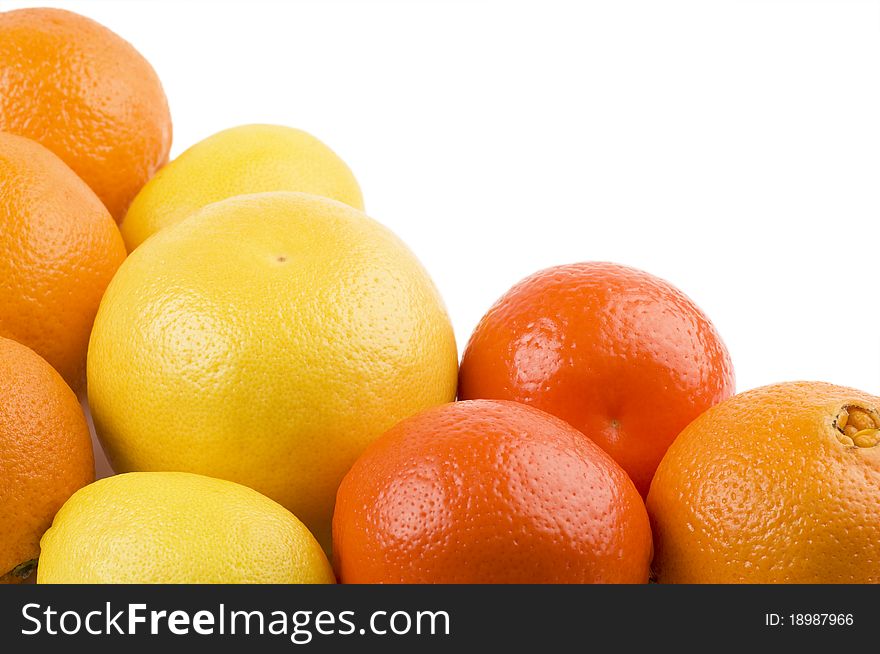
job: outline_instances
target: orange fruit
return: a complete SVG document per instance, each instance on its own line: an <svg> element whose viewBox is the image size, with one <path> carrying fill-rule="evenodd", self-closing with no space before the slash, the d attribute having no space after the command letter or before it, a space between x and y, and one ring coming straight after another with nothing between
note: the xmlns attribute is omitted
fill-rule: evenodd
<svg viewBox="0 0 880 654"><path fill-rule="evenodd" d="M511 400L529 404L564 419L597 443L627 471L642 495L646 495L656 467L674 437L701 412L733 394L734 373L728 352L711 322L689 298L669 283L644 272L615 264L590 262L566 265L540 271L511 288L489 311L476 328L463 355L459 380L460 399L490 398Z"/></svg>
<svg viewBox="0 0 880 654"><path fill-rule="evenodd" d="M768 386L742 393L707 411L684 430L669 449L657 471L647 500L657 546L653 569L658 581L667 583L880 583L880 398L852 389L824 383L800 382Z"/></svg>
<svg viewBox="0 0 880 654"><path fill-rule="evenodd" d="M23 343L45 358L76 390L84 380L86 353L91 327L104 291L126 254L121 236L110 215L95 194L59 158L37 143L25 138L0 132L0 335Z"/></svg>
<svg viewBox="0 0 880 654"><path fill-rule="evenodd" d="M0 583L16 583L29 576L39 555L40 538L50 526L56 513L73 493L94 480L94 462L88 427L77 398L56 371L29 348L10 340L0 337Z"/></svg>
<svg viewBox="0 0 880 654"><path fill-rule="evenodd" d="M0 13L0 131L11 132L35 139L57 154L94 190L117 220L121 220L129 204L140 189L167 160L172 138L171 122L167 100L156 73L145 59L127 42L105 27L78 14L58 9L34 8Z"/></svg>
<svg viewBox="0 0 880 654"><path fill-rule="evenodd" d="M642 499L623 470L597 446L565 422L539 410L507 401L473 401L447 404L424 411L395 425L364 452L344 479L338 492L333 524L335 569L344 583L643 583L647 581L652 539Z"/></svg>

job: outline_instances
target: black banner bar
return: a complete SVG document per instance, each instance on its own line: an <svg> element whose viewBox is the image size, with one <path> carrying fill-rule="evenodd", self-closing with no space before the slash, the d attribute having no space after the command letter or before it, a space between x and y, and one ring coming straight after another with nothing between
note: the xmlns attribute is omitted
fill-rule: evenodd
<svg viewBox="0 0 880 654"><path fill-rule="evenodd" d="M253 652L337 651L364 646L390 651L447 652L454 646L486 644L515 651L564 646L587 651L608 643L623 647L655 643L673 646L706 647L808 642L813 646L864 642L876 633L879 592L876 586L648 586L454 586L438 587L414 586L381 587L369 586L34 586L0 587L0 640L3 652L19 652L35 646L78 644L93 652L119 652L120 645L135 643L162 647L165 652L188 651L197 644L219 649L249 647Z"/></svg>

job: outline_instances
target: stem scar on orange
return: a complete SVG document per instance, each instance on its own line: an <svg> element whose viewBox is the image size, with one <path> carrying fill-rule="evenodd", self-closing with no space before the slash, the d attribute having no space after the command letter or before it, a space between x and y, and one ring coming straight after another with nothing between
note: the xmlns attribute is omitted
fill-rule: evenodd
<svg viewBox="0 0 880 654"><path fill-rule="evenodd" d="M727 349L709 319L687 296L667 282L642 271L611 263L591 262L560 266L540 271L511 288L484 316L467 345L460 368L459 393L460 399L491 398L523 402L563 418L601 446L627 471L642 495L646 495L656 467L674 437L704 410L729 397L734 392L734 372Z"/></svg>
<svg viewBox="0 0 880 654"><path fill-rule="evenodd" d="M824 383L797 382L767 386L739 394L704 413L679 435L660 464L650 490L647 503L654 530L656 551L653 568L660 583L880 583L880 399L859 391Z"/></svg>

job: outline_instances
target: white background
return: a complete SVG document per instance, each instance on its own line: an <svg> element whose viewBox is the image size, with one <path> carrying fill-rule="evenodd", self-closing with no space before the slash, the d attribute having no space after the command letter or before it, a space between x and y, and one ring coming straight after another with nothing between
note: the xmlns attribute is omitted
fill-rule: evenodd
<svg viewBox="0 0 880 654"><path fill-rule="evenodd" d="M240 123L273 122L306 129L325 141L349 163L363 187L368 213L396 231L421 258L444 295L462 348L481 314L515 282L542 267L581 260L611 260L637 266L672 281L701 305L718 327L734 358L739 390L789 379L820 379L880 392L880 1L695 0L574 2L402 1L185 2L0 0L0 9L39 5L61 6L92 17L132 42L156 68L169 98L175 124L173 155L214 132Z"/></svg>

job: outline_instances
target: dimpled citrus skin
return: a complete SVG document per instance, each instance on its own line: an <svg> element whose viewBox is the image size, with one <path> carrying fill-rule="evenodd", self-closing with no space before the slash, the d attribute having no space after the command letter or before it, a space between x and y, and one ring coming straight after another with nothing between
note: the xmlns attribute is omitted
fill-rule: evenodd
<svg viewBox="0 0 880 654"><path fill-rule="evenodd" d="M191 147L165 167L142 189L132 204L121 226L122 234L130 251L159 230L180 221L207 204L237 195L273 191L291 191L311 193L340 201L363 210L363 200L359 186L347 165L329 148L316 138L301 130L275 125L244 125L225 130L211 136Z"/></svg>
<svg viewBox="0 0 880 654"><path fill-rule="evenodd" d="M708 411L689 425L673 443L658 469L647 502L654 530L656 552L653 567L658 582L672 583L880 583L880 447L864 448L842 445L834 422L842 406L855 405L874 410L880 409L880 399L853 389L823 383L797 382L767 386L739 394Z"/></svg>
<svg viewBox="0 0 880 654"><path fill-rule="evenodd" d="M651 535L643 501L624 471L597 446L560 419L518 403L472 400L429 409L396 425L368 448L344 479L338 493L334 522L334 564L343 583L646 583L651 555Z"/></svg>
<svg viewBox="0 0 880 654"><path fill-rule="evenodd" d="M518 283L495 304L477 326L467 346L461 363L459 395L461 399L491 398L512 400L532 405L566 420L600 445L625 469L643 496L647 494L654 471L670 443L687 424L706 409L730 396L734 390L734 373L728 352L711 322L693 302L672 285L645 272L612 263L592 262L559 266L541 271Z"/></svg>
<svg viewBox="0 0 880 654"><path fill-rule="evenodd" d="M129 204L139 190L167 159L172 139L171 121L167 101L158 78L149 63L127 42L103 26L83 16L59 9L33 8L0 13L0 130L15 133L37 140L65 161L98 195L116 220L120 220Z"/></svg>
<svg viewBox="0 0 880 654"><path fill-rule="evenodd" d="M235 483L187 473L155 472L125 474L100 480L76 493L67 501L42 539L43 554L39 564L37 581L41 584L100 583L285 583L330 584L336 580L324 552L305 526L286 509L255 491Z"/></svg>
<svg viewBox="0 0 880 654"><path fill-rule="evenodd" d="M116 471L183 470L233 480L259 490L297 514L325 546L329 546L330 521L336 489L343 475L367 445L395 422L424 408L454 399L458 358L452 328L438 292L417 259L390 231L348 205L306 194L277 192L242 196L210 205L190 218L157 234L129 257L112 282L97 316L89 351L89 400L98 434Z"/></svg>
<svg viewBox="0 0 880 654"><path fill-rule="evenodd" d="M89 429L77 398L54 369L30 349L16 342L0 337L0 583L15 583L22 580L11 573L17 567L38 557L40 538L50 525L55 514L71 494L94 479L94 463Z"/></svg>
<svg viewBox="0 0 880 654"><path fill-rule="evenodd" d="M21 342L34 350L55 367L72 387L79 391L85 379L86 353L90 330L103 293L126 254L118 229L102 203L82 180L56 156L37 143L25 138L0 132L0 335Z"/></svg>

